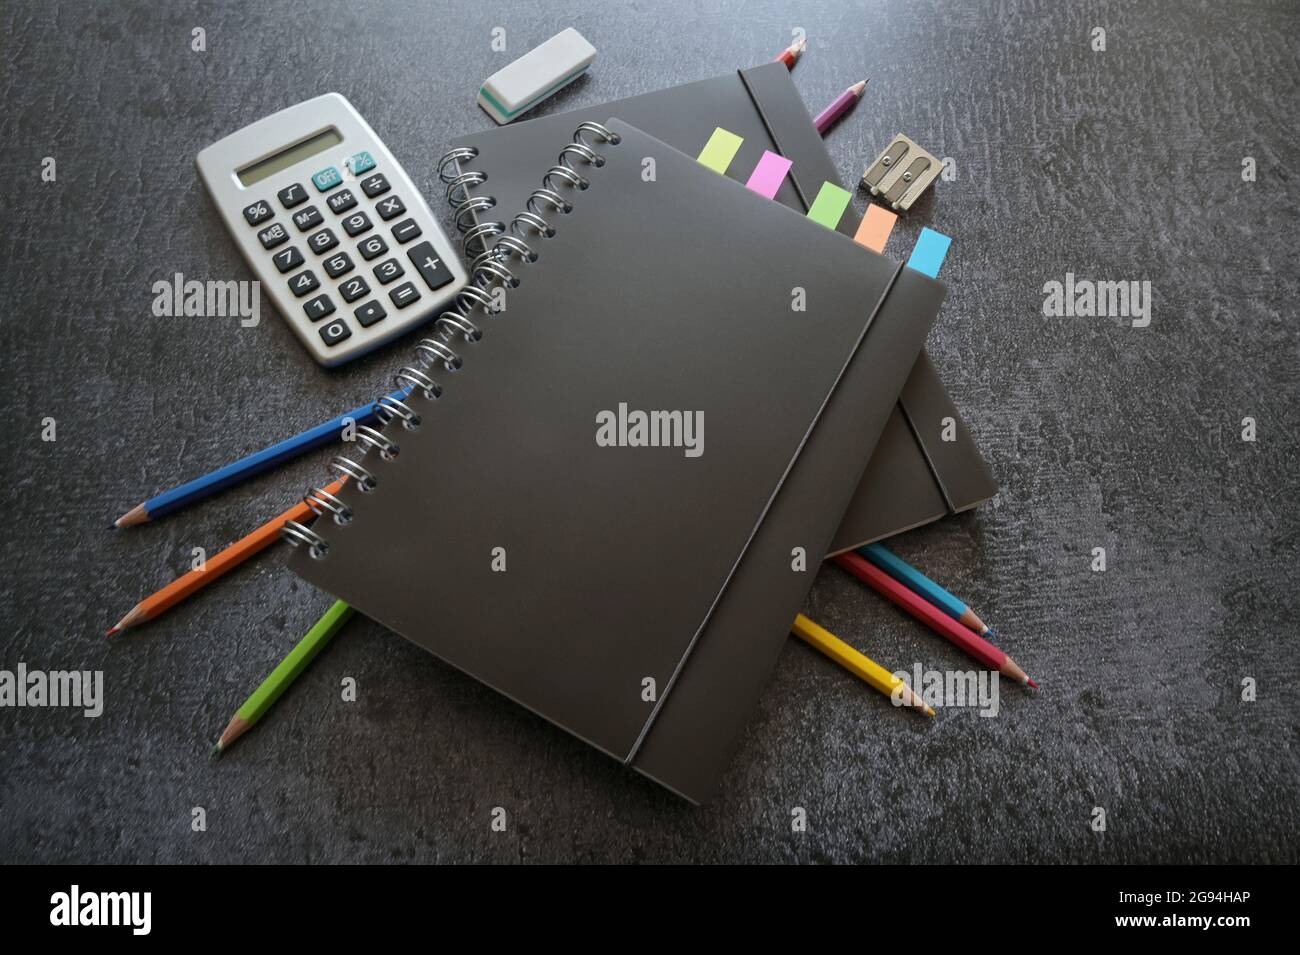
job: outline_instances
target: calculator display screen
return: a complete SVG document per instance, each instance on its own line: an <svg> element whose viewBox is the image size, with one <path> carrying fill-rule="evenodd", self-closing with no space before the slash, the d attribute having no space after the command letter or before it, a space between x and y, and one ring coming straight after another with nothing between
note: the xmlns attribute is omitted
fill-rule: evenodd
<svg viewBox="0 0 1300 955"><path fill-rule="evenodd" d="M244 187L250 186L278 172L341 143L342 137L337 130L331 128L265 159L238 170L236 174Z"/></svg>

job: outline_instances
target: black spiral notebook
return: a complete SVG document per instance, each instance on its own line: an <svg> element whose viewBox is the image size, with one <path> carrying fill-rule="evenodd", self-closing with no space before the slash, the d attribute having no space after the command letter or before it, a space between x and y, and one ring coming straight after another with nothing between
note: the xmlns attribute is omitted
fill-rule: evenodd
<svg viewBox="0 0 1300 955"><path fill-rule="evenodd" d="M727 174L743 183L766 149L792 159L793 167L774 199L805 214L823 182L842 183L785 65L772 63L612 102L537 118L460 137L451 142L464 183L449 194L459 227L491 235L502 211L516 211L535 187L535 168L555 160L553 142L563 139L581 122L615 115L688 154L696 155L717 126L745 139ZM954 406L929 358L922 352L910 373L880 441L829 547L833 554L978 506L996 493L997 487L958 409ZM856 223L846 215L839 229L851 237ZM866 387L853 379L849 387Z"/></svg>
<svg viewBox="0 0 1300 955"><path fill-rule="evenodd" d="M610 119L617 144L587 130L587 146L554 145L576 175L537 168L538 191L478 280L457 314L442 317L401 378L416 389L380 433L358 432L369 451L337 465L352 478L337 498L317 497L322 513L290 561L295 572L452 664L687 798L702 800L714 788L775 656L764 650L758 676L696 675L694 659L706 646L714 659L751 640L784 638L941 302L943 286L728 180L632 126ZM853 392L854 433L835 436L843 464L803 475L797 466L829 406L844 398L841 382L849 366L866 371L872 387ZM708 747L675 740L702 693L728 703L732 717L693 728L693 735L718 734ZM825 485L786 504L787 482L825 479ZM807 552L809 569L795 569L794 548ZM742 566L747 592L731 592ZM797 289L805 310L791 307Z"/></svg>

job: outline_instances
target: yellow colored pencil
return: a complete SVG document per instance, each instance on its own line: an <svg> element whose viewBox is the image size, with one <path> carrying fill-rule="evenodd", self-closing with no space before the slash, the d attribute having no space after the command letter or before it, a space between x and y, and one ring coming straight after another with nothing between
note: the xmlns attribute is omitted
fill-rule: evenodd
<svg viewBox="0 0 1300 955"><path fill-rule="evenodd" d="M804 615L798 614L792 627L793 633L844 668L848 670L885 695L892 698L897 691L902 702L932 717L936 715L934 709L930 707L903 681Z"/></svg>

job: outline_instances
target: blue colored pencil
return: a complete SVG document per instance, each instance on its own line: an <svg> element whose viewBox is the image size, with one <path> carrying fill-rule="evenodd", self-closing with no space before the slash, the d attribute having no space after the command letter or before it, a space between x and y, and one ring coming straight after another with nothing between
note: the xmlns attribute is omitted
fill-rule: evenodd
<svg viewBox="0 0 1300 955"><path fill-rule="evenodd" d="M371 402L230 464L150 498L117 519L114 526L119 528L154 521L182 509L198 501L275 467L285 462L338 439L348 421L358 424L371 424L376 420L375 403ZM392 392L391 397L400 400L408 396L408 390Z"/></svg>
<svg viewBox="0 0 1300 955"><path fill-rule="evenodd" d="M874 543L858 548L857 552L873 564L916 593L926 599L949 615L981 636L991 633L991 629L982 621L968 605L944 588L880 544Z"/></svg>

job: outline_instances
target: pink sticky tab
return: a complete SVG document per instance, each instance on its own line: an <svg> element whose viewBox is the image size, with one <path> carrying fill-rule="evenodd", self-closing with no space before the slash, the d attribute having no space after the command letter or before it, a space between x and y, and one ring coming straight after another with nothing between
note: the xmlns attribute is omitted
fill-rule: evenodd
<svg viewBox="0 0 1300 955"><path fill-rule="evenodd" d="M792 161L770 151L765 151L746 184L747 188L770 199L774 197L792 165Z"/></svg>

